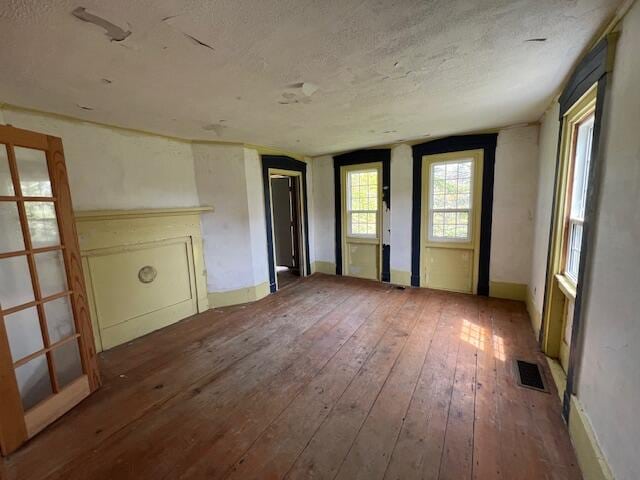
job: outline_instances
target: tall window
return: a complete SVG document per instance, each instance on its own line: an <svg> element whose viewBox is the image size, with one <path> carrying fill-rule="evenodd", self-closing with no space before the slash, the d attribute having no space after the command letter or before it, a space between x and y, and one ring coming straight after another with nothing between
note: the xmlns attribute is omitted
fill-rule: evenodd
<svg viewBox="0 0 640 480"><path fill-rule="evenodd" d="M585 211L588 180L588 174L591 157L593 135L594 119L593 114L576 126L576 140L573 166L570 202L568 206L566 263L565 274L576 283L578 279L583 227Z"/></svg>
<svg viewBox="0 0 640 480"><path fill-rule="evenodd" d="M429 208L430 221L429 238L433 241L470 241L471 233L473 178L473 159L464 159L451 162L440 162L431 164L430 181Z"/></svg>
<svg viewBox="0 0 640 480"><path fill-rule="evenodd" d="M349 171L347 178L347 209L349 234L353 236L377 238L378 231L378 176L378 170L374 169L366 169L368 170Z"/></svg>

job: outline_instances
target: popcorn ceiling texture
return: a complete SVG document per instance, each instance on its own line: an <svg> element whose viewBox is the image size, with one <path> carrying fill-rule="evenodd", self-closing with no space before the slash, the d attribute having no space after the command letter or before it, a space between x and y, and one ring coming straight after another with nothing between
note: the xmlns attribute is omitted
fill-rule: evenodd
<svg viewBox="0 0 640 480"><path fill-rule="evenodd" d="M410 139L452 134L538 120L585 45L620 3L613 0L556 1L382 0L293 0L237 1L119 0L11 0L0 4L0 102L104 123L190 139L241 142L272 146L310 155L335 152ZM71 13L81 6L94 22L78 19ZM109 36L109 32L132 32L120 42Z"/></svg>

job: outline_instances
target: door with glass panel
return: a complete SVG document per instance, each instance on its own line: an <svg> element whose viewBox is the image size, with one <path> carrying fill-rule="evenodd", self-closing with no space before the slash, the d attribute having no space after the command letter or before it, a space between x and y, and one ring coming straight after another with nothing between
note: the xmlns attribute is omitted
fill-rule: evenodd
<svg viewBox="0 0 640 480"><path fill-rule="evenodd" d="M100 383L86 298L61 139L5 126L0 126L0 446L3 454L8 454L71 408L97 388Z"/></svg>
<svg viewBox="0 0 640 480"><path fill-rule="evenodd" d="M480 229L483 150L475 150L435 155L423 156L423 181L422 204L425 217L422 222L421 243L422 247L421 262L421 285L430 288L468 293L477 293Z"/></svg>
<svg viewBox="0 0 640 480"><path fill-rule="evenodd" d="M341 167L342 201L342 217L343 221L342 230L343 271L344 275L370 279L379 280L381 267L381 220L380 209L382 194L381 180L382 174L382 165L380 161L375 163L360 164Z"/></svg>

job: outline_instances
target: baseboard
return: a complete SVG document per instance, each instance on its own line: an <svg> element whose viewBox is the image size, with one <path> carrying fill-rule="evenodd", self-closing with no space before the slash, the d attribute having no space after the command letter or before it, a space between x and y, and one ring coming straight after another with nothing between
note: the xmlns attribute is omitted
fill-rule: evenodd
<svg viewBox="0 0 640 480"><path fill-rule="evenodd" d="M532 293L529 288L527 288L525 301L527 310L529 314L532 327L535 333L535 338L539 338L542 321L541 315L540 311L536 308Z"/></svg>
<svg viewBox="0 0 640 480"><path fill-rule="evenodd" d="M268 296L270 292L268 281L252 287L246 287L239 289L220 292L209 292L208 296L210 308L215 308L252 302Z"/></svg>
<svg viewBox="0 0 640 480"><path fill-rule="evenodd" d="M576 396L571 395L571 407L569 417L569 430L571 438L582 473L585 480L613 480L614 477L608 464L598 444L592 428L584 410L580 402Z"/></svg>
<svg viewBox="0 0 640 480"><path fill-rule="evenodd" d="M527 293L528 288L526 284L511 283L505 282L490 282L490 295L491 297L521 301L526 301Z"/></svg>
<svg viewBox="0 0 640 480"><path fill-rule="evenodd" d="M398 285L411 286L411 272L396 270L391 269L391 274L390 283Z"/></svg>
<svg viewBox="0 0 640 480"><path fill-rule="evenodd" d="M545 357L547 361L553 380L556 386L557 392L561 403L563 402L567 379L566 378L566 374L558 360L549 357Z"/></svg>
<svg viewBox="0 0 640 480"><path fill-rule="evenodd" d="M335 263L331 262L321 261L317 261L312 263L312 273L322 273L326 274L335 275L336 273L336 267Z"/></svg>

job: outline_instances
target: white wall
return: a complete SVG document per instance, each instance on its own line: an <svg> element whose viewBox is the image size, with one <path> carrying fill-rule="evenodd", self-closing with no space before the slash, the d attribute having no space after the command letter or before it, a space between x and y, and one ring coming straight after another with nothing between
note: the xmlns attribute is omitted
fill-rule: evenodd
<svg viewBox="0 0 640 480"><path fill-rule="evenodd" d="M268 271L267 244L264 193L261 157L255 149L244 148L244 160L246 183L246 201L248 208L249 219L250 249L252 268L252 283L243 286L254 286L269 281Z"/></svg>
<svg viewBox="0 0 640 480"><path fill-rule="evenodd" d="M497 139L492 226L490 281L514 283L525 285L529 282L531 261L533 226L537 179L538 147L538 125L501 130Z"/></svg>
<svg viewBox="0 0 640 480"><path fill-rule="evenodd" d="M313 180L312 178L314 206L313 212L314 216L314 237L315 261L324 262L335 263L335 211L333 158L330 156L317 157L312 160L313 172Z"/></svg>
<svg viewBox="0 0 640 480"><path fill-rule="evenodd" d="M559 131L559 104L555 101L545 113L541 120L540 133L537 177L538 181L536 199L531 272L528 289L534 307L538 316L532 315L534 323L534 329L537 335L540 329L539 316L542 311L544 295L552 206Z"/></svg>
<svg viewBox="0 0 640 480"><path fill-rule="evenodd" d="M392 273L398 271L411 274L411 231L412 199L412 148L406 144L394 147L391 151L391 239L390 266Z"/></svg>
<svg viewBox="0 0 640 480"><path fill-rule="evenodd" d="M157 136L67 119L60 117L5 107L3 113L4 121L16 127L62 137L74 206L75 210L162 208L195 206L199 204L196 188L191 145L187 142Z"/></svg>
<svg viewBox="0 0 640 480"><path fill-rule="evenodd" d="M640 64L638 53L640 42L640 3L636 3L623 22L605 115L604 162L602 173L595 242L590 253L591 272L586 307L583 313L584 343L582 365L578 380L578 395L616 478L633 480L640 478L640 457L637 452L640 439L640 418L637 408L640 400L640 241Z"/></svg>

